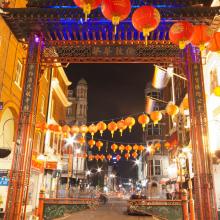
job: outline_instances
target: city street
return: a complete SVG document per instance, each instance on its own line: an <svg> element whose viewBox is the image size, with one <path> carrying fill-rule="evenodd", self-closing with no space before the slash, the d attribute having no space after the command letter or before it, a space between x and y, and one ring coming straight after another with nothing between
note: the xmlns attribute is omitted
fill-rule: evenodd
<svg viewBox="0 0 220 220"><path fill-rule="evenodd" d="M110 200L107 205L102 206L95 210L88 210L79 212L72 214L72 215L57 219L58 220L73 220L71 219L78 220L117 220L153 220L153 218L149 216L131 216L127 215L126 210L127 201L123 200L117 200L113 199L115 200Z"/></svg>

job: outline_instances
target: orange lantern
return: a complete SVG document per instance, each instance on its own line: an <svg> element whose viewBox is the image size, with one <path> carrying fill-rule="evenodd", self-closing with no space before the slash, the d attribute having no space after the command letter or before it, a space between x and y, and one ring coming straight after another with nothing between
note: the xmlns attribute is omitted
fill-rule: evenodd
<svg viewBox="0 0 220 220"><path fill-rule="evenodd" d="M116 159L118 162L121 158L121 156L119 155L118 156L117 154Z"/></svg>
<svg viewBox="0 0 220 220"><path fill-rule="evenodd" d="M174 116L178 114L179 112L179 107L176 105L172 103L169 103L166 108L166 111L169 116Z"/></svg>
<svg viewBox="0 0 220 220"><path fill-rule="evenodd" d="M151 119L154 123L154 125L158 124L158 123L162 118L162 113L159 111L153 111L152 113L151 111L150 117Z"/></svg>
<svg viewBox="0 0 220 220"><path fill-rule="evenodd" d="M99 151L100 151L103 146L103 142L99 141L95 143L97 144L96 145Z"/></svg>
<svg viewBox="0 0 220 220"><path fill-rule="evenodd" d="M220 52L220 32L215 32L212 39L210 41L208 45L208 49L213 52Z"/></svg>
<svg viewBox="0 0 220 220"><path fill-rule="evenodd" d="M40 131L42 126L42 123L39 122L35 124L35 129L38 131Z"/></svg>
<svg viewBox="0 0 220 220"><path fill-rule="evenodd" d="M113 144L111 147L111 150L112 148L113 152L116 152L117 148L118 150L118 145L117 144Z"/></svg>
<svg viewBox="0 0 220 220"><path fill-rule="evenodd" d="M45 122L41 124L41 131L44 132L48 129L48 124Z"/></svg>
<svg viewBox="0 0 220 220"><path fill-rule="evenodd" d="M88 157L90 161L94 160L94 155L90 154Z"/></svg>
<svg viewBox="0 0 220 220"><path fill-rule="evenodd" d="M199 47L201 52L202 51L205 49L205 44L211 40L213 36L213 32L211 28L209 26L202 24L198 25L195 25L194 27L194 31L192 36L191 43L195 46Z"/></svg>
<svg viewBox="0 0 220 220"><path fill-rule="evenodd" d="M79 139L78 137L78 141L82 147L83 143L84 145L85 143L86 142L84 137L80 137Z"/></svg>
<svg viewBox="0 0 220 220"><path fill-rule="evenodd" d="M102 121L101 121L97 124L97 129L100 131L101 137L103 133L107 128L107 125Z"/></svg>
<svg viewBox="0 0 220 220"><path fill-rule="evenodd" d="M171 145L169 142L165 142L164 145L165 148L168 149L172 146Z"/></svg>
<svg viewBox="0 0 220 220"><path fill-rule="evenodd" d="M97 162L100 158L100 155L96 154L98 155L95 155L94 157L96 160Z"/></svg>
<svg viewBox="0 0 220 220"><path fill-rule="evenodd" d="M136 151L132 153L132 157L136 159L138 155Z"/></svg>
<svg viewBox="0 0 220 220"><path fill-rule="evenodd" d="M139 124L141 124L143 129L143 132L146 126L149 122L150 121L149 117L145 114L143 114L139 116L138 119Z"/></svg>
<svg viewBox="0 0 220 220"><path fill-rule="evenodd" d="M129 152L132 150L132 146L128 145L125 147L125 149L128 153Z"/></svg>
<svg viewBox="0 0 220 220"><path fill-rule="evenodd" d="M98 131L97 126L93 124L89 126L88 128L89 134L90 132L93 140L93 138L94 134Z"/></svg>
<svg viewBox="0 0 220 220"><path fill-rule="evenodd" d="M119 148L119 149L122 154L125 148L125 146L124 145L120 145Z"/></svg>
<svg viewBox="0 0 220 220"><path fill-rule="evenodd" d="M62 128L63 135L66 137L69 133L70 131L70 127L68 125L64 125Z"/></svg>
<svg viewBox="0 0 220 220"><path fill-rule="evenodd" d="M141 152L144 151L145 147L142 145L140 145L138 150Z"/></svg>
<svg viewBox="0 0 220 220"><path fill-rule="evenodd" d="M130 14L131 8L131 4L130 0L103 0L102 3L101 7L102 13L106 19L111 20L115 28L114 32L116 35L116 27L119 23L121 21L125 20L128 16Z"/></svg>
<svg viewBox="0 0 220 220"><path fill-rule="evenodd" d="M113 121L108 124L108 129L111 133L112 135L112 139L114 135L114 132L118 129L117 124Z"/></svg>
<svg viewBox="0 0 220 220"><path fill-rule="evenodd" d="M100 156L101 161L102 161L106 158L105 157L102 153Z"/></svg>
<svg viewBox="0 0 220 220"><path fill-rule="evenodd" d="M78 126L77 125L73 125L71 128L71 132L73 135L77 135L78 134L80 130Z"/></svg>
<svg viewBox="0 0 220 220"><path fill-rule="evenodd" d="M183 100L182 104L184 109L189 109L189 102L188 97L185 97Z"/></svg>
<svg viewBox="0 0 220 220"><path fill-rule="evenodd" d="M128 126L130 133L132 128L135 124L135 119L132 117L128 117L125 119L125 124Z"/></svg>
<svg viewBox="0 0 220 220"><path fill-rule="evenodd" d="M107 158L109 161L112 159L112 155L110 154L109 155L108 153Z"/></svg>
<svg viewBox="0 0 220 220"><path fill-rule="evenodd" d="M93 146L97 143L92 139L88 141L88 143L91 149L93 148Z"/></svg>
<svg viewBox="0 0 220 220"><path fill-rule="evenodd" d="M133 149L136 153L138 151L139 147L136 143L133 147Z"/></svg>
<svg viewBox="0 0 220 220"><path fill-rule="evenodd" d="M130 157L130 153L126 153L124 157L126 158L127 161Z"/></svg>
<svg viewBox="0 0 220 220"><path fill-rule="evenodd" d="M87 158L88 157L87 153L84 153L83 156L83 158Z"/></svg>
<svg viewBox="0 0 220 220"><path fill-rule="evenodd" d="M81 133L84 138L85 136L85 135L88 131L88 127L85 125L81 125L80 128L80 133Z"/></svg>
<svg viewBox="0 0 220 220"><path fill-rule="evenodd" d="M149 33L157 28L160 22L160 15L159 11L155 8L151 6L142 6L135 10L132 16L132 23L135 29L140 32L143 32L143 36L145 37L146 44L147 43L147 39L149 35Z"/></svg>
<svg viewBox="0 0 220 220"><path fill-rule="evenodd" d="M52 124L49 124L48 126L48 130L52 131L50 132L54 131L54 126L56 125Z"/></svg>
<svg viewBox="0 0 220 220"><path fill-rule="evenodd" d="M59 133L62 131L62 127L59 125L54 125L54 132Z"/></svg>
<svg viewBox="0 0 220 220"><path fill-rule="evenodd" d="M120 132L121 136L122 136L123 131L127 128L127 125L126 125L124 120L121 120L117 122L117 126Z"/></svg>
<svg viewBox="0 0 220 220"><path fill-rule="evenodd" d="M88 15L92 12L90 11L99 7L98 6L101 4L101 0L74 0L74 2L78 7L82 8L85 15L85 21L87 21L87 19Z"/></svg>
<svg viewBox="0 0 220 220"><path fill-rule="evenodd" d="M174 23L171 27L169 31L169 37L172 43L173 43L180 46L179 47L180 49L184 49L186 45L190 43L191 37L192 39L194 29L192 24L186 21L182 21L180 22Z"/></svg>
<svg viewBox="0 0 220 220"><path fill-rule="evenodd" d="M154 147L158 150L161 148L161 144L159 142L155 144Z"/></svg>

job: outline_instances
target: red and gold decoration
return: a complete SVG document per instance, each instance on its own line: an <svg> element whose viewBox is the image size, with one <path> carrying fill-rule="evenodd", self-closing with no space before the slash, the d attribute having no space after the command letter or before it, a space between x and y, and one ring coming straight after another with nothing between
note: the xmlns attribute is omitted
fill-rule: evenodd
<svg viewBox="0 0 220 220"><path fill-rule="evenodd" d="M139 145L139 149L137 149L141 152L143 152L145 148L143 145Z"/></svg>
<svg viewBox="0 0 220 220"><path fill-rule="evenodd" d="M136 153L139 149L139 147L136 143L133 147L133 149Z"/></svg>
<svg viewBox="0 0 220 220"><path fill-rule="evenodd" d="M160 15L159 11L155 8L151 6L142 6L135 10L135 11L132 16L132 23L135 29L140 32L143 32L143 36L145 37L146 44L147 43L147 39L149 35L149 33L157 28L160 22Z"/></svg>
<svg viewBox="0 0 220 220"><path fill-rule="evenodd" d="M116 158L117 161L120 161L121 157L120 155L117 155Z"/></svg>
<svg viewBox="0 0 220 220"><path fill-rule="evenodd" d="M48 124L45 122L44 121L41 125L41 130L42 132L46 132L48 128Z"/></svg>
<svg viewBox="0 0 220 220"><path fill-rule="evenodd" d="M84 138L85 136L88 131L88 127L85 125L81 125L80 128L80 133L81 133Z"/></svg>
<svg viewBox="0 0 220 220"><path fill-rule="evenodd" d="M193 34L194 28L192 24L186 21L182 21L180 22L174 23L171 27L169 31L169 37L172 43L173 43L179 46L180 49L184 49L187 44L189 44L192 38Z"/></svg>
<svg viewBox="0 0 220 220"><path fill-rule="evenodd" d="M195 46L200 48L200 51L203 51L205 48L205 44L209 42L212 38L213 37L213 33L212 29L209 26L202 24L198 25L195 25L194 27L194 31L192 36L191 43Z"/></svg>
<svg viewBox="0 0 220 220"><path fill-rule="evenodd" d="M109 153L106 157L109 162L112 158L112 155L110 154Z"/></svg>
<svg viewBox="0 0 220 220"><path fill-rule="evenodd" d="M100 156L100 160L103 161L105 159L105 155L101 154Z"/></svg>
<svg viewBox="0 0 220 220"><path fill-rule="evenodd" d="M55 126L54 124L54 131L57 135L58 134L62 132L62 127L60 125L56 124Z"/></svg>
<svg viewBox="0 0 220 220"><path fill-rule="evenodd" d="M130 153L126 153L124 157L126 158L127 161L130 157Z"/></svg>
<svg viewBox="0 0 220 220"><path fill-rule="evenodd" d="M149 115L143 114L139 116L138 119L139 124L141 124L143 129L144 132L146 126L150 121L149 117L147 116Z"/></svg>
<svg viewBox="0 0 220 220"><path fill-rule="evenodd" d="M110 20L114 26L115 27L114 32L116 35L116 28L119 23L127 18L130 13L131 9L131 4L130 0L103 0L101 6L102 13L106 19Z"/></svg>
<svg viewBox="0 0 220 220"><path fill-rule="evenodd" d="M154 124L154 125L158 124L158 123L162 118L162 113L159 111L153 111L152 113L151 111L150 117Z"/></svg>
<svg viewBox="0 0 220 220"><path fill-rule="evenodd" d="M176 105L172 103L169 103L166 108L166 111L169 116L174 116L178 114L179 112L179 107Z"/></svg>
<svg viewBox="0 0 220 220"><path fill-rule="evenodd" d="M103 146L103 142L101 141L97 141L96 143L96 147L98 148L99 152Z"/></svg>
<svg viewBox="0 0 220 220"><path fill-rule="evenodd" d="M129 152L132 150L132 146L131 145L127 145L126 147L125 145L125 149L128 153Z"/></svg>
<svg viewBox="0 0 220 220"><path fill-rule="evenodd" d="M84 144L85 144L86 141L84 137L80 137L79 136L78 141L81 146Z"/></svg>
<svg viewBox="0 0 220 220"><path fill-rule="evenodd" d="M99 131L102 137L103 132L107 129L107 125L102 121L101 120L98 124L97 122L97 128Z"/></svg>
<svg viewBox="0 0 220 220"><path fill-rule="evenodd" d="M88 157L90 162L91 161L94 160L94 155L90 154Z"/></svg>
<svg viewBox="0 0 220 220"><path fill-rule="evenodd" d="M96 125L92 124L88 127L89 134L90 133L92 137L93 140L94 135L98 130Z"/></svg>
<svg viewBox="0 0 220 220"><path fill-rule="evenodd" d="M98 8L98 7L101 3L101 0L74 0L74 2L78 7L82 8L85 15L85 21L87 21L88 16L91 12L91 10Z"/></svg>
<svg viewBox="0 0 220 220"><path fill-rule="evenodd" d="M113 152L116 152L117 148L118 150L118 145L117 144L113 144L112 146L111 144L111 150L112 148Z"/></svg>
<svg viewBox="0 0 220 220"><path fill-rule="evenodd" d="M212 38L209 42L208 45L208 49L213 52L220 52L220 32L215 32Z"/></svg>
<svg viewBox="0 0 220 220"><path fill-rule="evenodd" d="M73 135L77 135L78 134L80 130L78 126L77 125L73 125L71 128L71 132Z"/></svg>
<svg viewBox="0 0 220 220"><path fill-rule="evenodd" d="M131 132L132 128L135 124L135 119L134 118L129 116L129 117L126 118L125 121L126 126L128 127L130 132Z"/></svg>
<svg viewBox="0 0 220 220"><path fill-rule="evenodd" d="M36 123L35 127L36 131L41 131L42 124L43 123L39 122L37 123Z"/></svg>
<svg viewBox="0 0 220 220"><path fill-rule="evenodd" d="M64 125L62 128L63 136L66 137L67 137L70 131L70 127L68 125Z"/></svg>
<svg viewBox="0 0 220 220"><path fill-rule="evenodd" d="M132 153L132 156L135 160L138 156L138 153L136 151Z"/></svg>
<svg viewBox="0 0 220 220"><path fill-rule="evenodd" d="M112 138L113 138L115 130L116 132L118 128L117 125L118 124L113 121L108 124L108 129L111 133L112 134Z"/></svg>
<svg viewBox="0 0 220 220"><path fill-rule="evenodd" d="M121 144L119 147L120 152L123 153L124 149L125 151L125 146Z"/></svg>
<svg viewBox="0 0 220 220"><path fill-rule="evenodd" d="M117 124L118 128L120 132L121 137L123 133L123 132L127 127L127 125L126 125L124 120L123 119L117 122Z"/></svg>
<svg viewBox="0 0 220 220"><path fill-rule="evenodd" d="M96 143L95 140L92 139L88 141L88 145L90 146L91 150Z"/></svg>
<svg viewBox="0 0 220 220"><path fill-rule="evenodd" d="M99 156L98 154L94 156L94 157L97 162L100 158L100 154Z"/></svg>

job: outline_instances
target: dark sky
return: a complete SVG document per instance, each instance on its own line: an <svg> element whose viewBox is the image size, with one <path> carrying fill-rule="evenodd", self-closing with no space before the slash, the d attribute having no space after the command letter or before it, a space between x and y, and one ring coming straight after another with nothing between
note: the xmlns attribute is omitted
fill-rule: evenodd
<svg viewBox="0 0 220 220"><path fill-rule="evenodd" d="M90 122L103 120L116 118L138 113L143 112L145 108L145 102L144 91L147 82L151 81L153 73L153 66L149 64L71 64L66 70L69 80L73 82L72 87L74 88L79 80L84 77L88 84L88 121ZM136 124L131 134L127 130L122 138L118 133L116 134L113 140L110 135L106 134L103 138L111 141L118 141L128 143L142 143L142 130L140 125ZM131 172L124 170L123 172L123 176L130 176ZM95 138L101 138L98 134ZM124 167L121 161L120 166Z"/></svg>

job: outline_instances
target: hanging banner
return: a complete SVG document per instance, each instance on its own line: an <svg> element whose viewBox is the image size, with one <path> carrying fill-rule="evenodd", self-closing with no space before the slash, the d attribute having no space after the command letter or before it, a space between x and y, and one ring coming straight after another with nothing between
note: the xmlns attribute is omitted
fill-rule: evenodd
<svg viewBox="0 0 220 220"><path fill-rule="evenodd" d="M149 96L146 97L145 111L148 115L149 114L153 111L154 111L154 108L156 101L154 100Z"/></svg>
<svg viewBox="0 0 220 220"><path fill-rule="evenodd" d="M166 87L169 81L170 77L169 73L168 75L167 72L167 71L163 69L158 66L155 65L154 77L153 78L152 82L152 86L157 89L162 89Z"/></svg>

